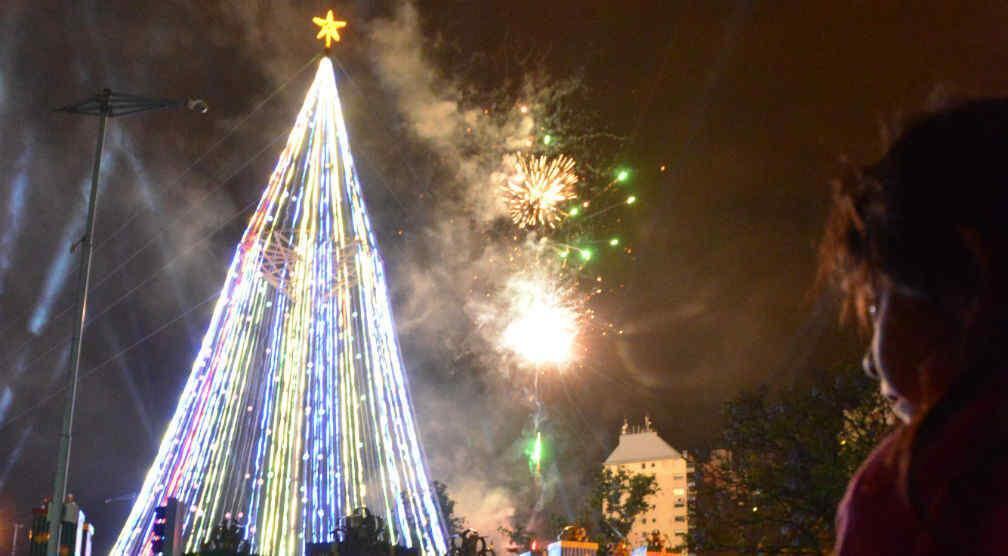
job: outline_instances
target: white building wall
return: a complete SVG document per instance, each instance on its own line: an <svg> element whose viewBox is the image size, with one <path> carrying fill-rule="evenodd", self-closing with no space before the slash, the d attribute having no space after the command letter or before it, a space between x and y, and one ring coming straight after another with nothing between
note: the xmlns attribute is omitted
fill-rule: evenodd
<svg viewBox="0 0 1008 556"><path fill-rule="evenodd" d="M603 465L610 470L622 469L630 473L639 473L655 476L658 491L647 500L654 507L638 517L627 538L633 547L646 544L648 536L656 529L667 538L666 547L672 548L682 544L689 529L688 509L691 495L690 478L692 467L685 457L662 440L647 421L644 428L632 432L626 424L619 439L619 444Z"/></svg>
<svg viewBox="0 0 1008 556"><path fill-rule="evenodd" d="M688 499L689 491L686 459L681 458L654 460L611 465L605 465L614 471L620 467L631 473L649 474L655 477L658 492L650 497L648 502L653 506L651 510L639 516L627 539L635 546L643 545L652 531L658 530L669 538L671 546L678 545L688 530Z"/></svg>

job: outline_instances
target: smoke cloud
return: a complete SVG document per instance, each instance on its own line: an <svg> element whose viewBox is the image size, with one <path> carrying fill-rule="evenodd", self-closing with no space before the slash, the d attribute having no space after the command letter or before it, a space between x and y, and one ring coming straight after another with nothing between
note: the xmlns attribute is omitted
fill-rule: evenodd
<svg viewBox="0 0 1008 556"><path fill-rule="evenodd" d="M540 483L533 482L526 464L525 446L537 408L530 401L533 372L520 366L500 348L500 338L509 314L508 283L515 277L544 264L542 242L532 234L523 239L513 231L498 189L513 171L513 152L530 148L537 128L535 102L553 91L528 91L528 98L515 106L495 107L469 106L462 93L467 85L441 72L424 48L423 22L413 2L401 2L391 18L377 20L370 25L371 53L379 81L392 97L407 134L432 153L438 167L438 181L427 200L436 217L427 225L411 230L423 252L408 254L403 261L406 299L397 312L400 331L407 343L440 347L441 357L455 362L447 374L452 383L450 392L425 385L418 387L418 413L425 416L422 425L433 475L446 483L468 525L503 546L497 527L508 524L530 498L539 497L538 506L551 503L560 483L557 466L546 466Z"/></svg>

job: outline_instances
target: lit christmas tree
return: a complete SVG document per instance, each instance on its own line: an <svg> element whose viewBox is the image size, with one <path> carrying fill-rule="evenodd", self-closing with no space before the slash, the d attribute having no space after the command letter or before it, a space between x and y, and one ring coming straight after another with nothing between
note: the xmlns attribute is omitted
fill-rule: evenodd
<svg viewBox="0 0 1008 556"><path fill-rule="evenodd" d="M193 551L229 513L243 522L253 551L266 555L302 554L306 542L327 542L341 517L365 506L384 520L387 538L395 544L417 547L424 553L446 554L444 526L433 494L415 424L405 371L396 335L381 256L364 205L360 183L355 170L330 58L324 57L259 204L237 248L210 323L175 412L112 554L149 554L155 508L171 496L179 499L185 550ZM337 39L342 22L332 21L331 11L326 19L316 18L321 38Z"/></svg>

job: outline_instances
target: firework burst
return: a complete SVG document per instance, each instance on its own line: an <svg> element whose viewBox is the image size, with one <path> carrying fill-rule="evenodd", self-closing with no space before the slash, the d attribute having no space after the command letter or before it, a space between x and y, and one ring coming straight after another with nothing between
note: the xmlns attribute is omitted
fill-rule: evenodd
<svg viewBox="0 0 1008 556"><path fill-rule="evenodd" d="M536 275L520 275L512 278L507 285L510 309L509 318L501 336L501 345L534 367L551 366L563 367L573 360L582 316L573 292L548 276Z"/></svg>
<svg viewBox="0 0 1008 556"><path fill-rule="evenodd" d="M564 216L561 204L577 196L574 188L578 181L574 159L565 155L560 155L555 157L526 155L520 153L516 155L515 172L502 187L503 192L512 220L522 229L540 227L555 228Z"/></svg>

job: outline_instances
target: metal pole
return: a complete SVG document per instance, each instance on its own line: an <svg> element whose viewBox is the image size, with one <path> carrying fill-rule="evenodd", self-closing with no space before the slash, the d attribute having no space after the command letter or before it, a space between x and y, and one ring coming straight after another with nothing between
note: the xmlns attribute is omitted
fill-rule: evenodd
<svg viewBox="0 0 1008 556"><path fill-rule="evenodd" d="M23 524L15 523L14 526L14 532L12 540L11 549L11 556L17 556L17 549L19 534L20 529L24 528Z"/></svg>
<svg viewBox="0 0 1008 556"><path fill-rule="evenodd" d="M80 357L87 310L87 296L93 252L93 243L92 238L94 230L101 160L108 116L110 91L106 89L100 95L99 131L93 168L85 233L79 244L82 250L76 306L79 319L71 344L70 361L71 380L62 425L53 490L53 496L49 506L48 514L49 536L47 548L47 556L58 556L61 538L63 503L67 493L71 440L79 377Z"/></svg>

